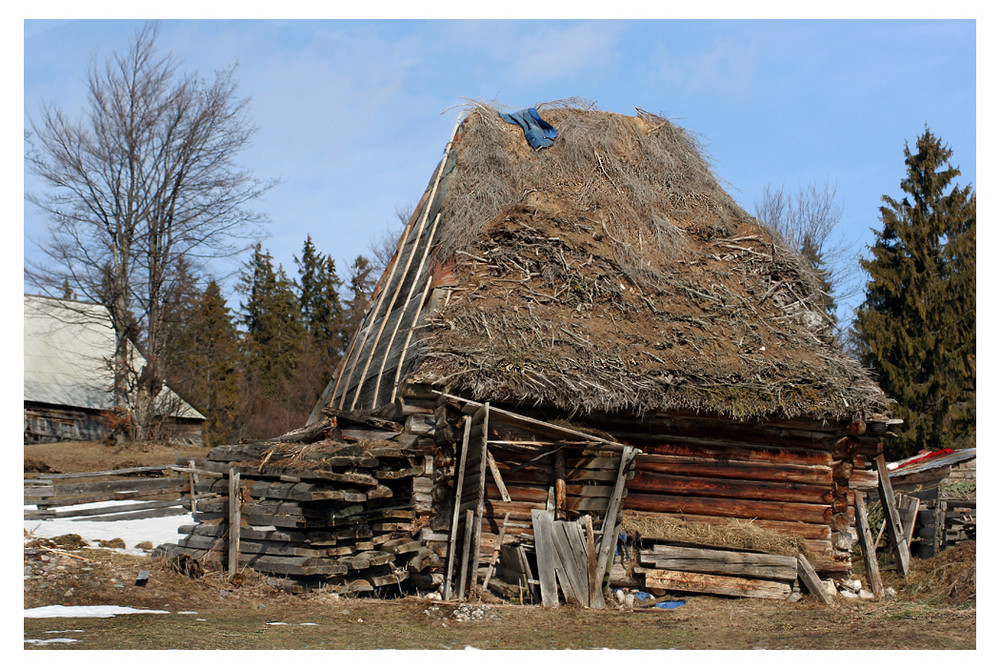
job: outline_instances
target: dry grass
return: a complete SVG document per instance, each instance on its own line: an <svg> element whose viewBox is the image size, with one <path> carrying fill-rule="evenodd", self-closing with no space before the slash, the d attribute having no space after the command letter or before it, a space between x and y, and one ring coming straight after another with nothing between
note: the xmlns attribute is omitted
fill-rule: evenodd
<svg viewBox="0 0 1000 669"><path fill-rule="evenodd" d="M754 524L752 520L730 519L724 524L698 523L667 518L632 514L624 512L622 522L622 529L630 535L641 539L695 543L735 549L759 550L771 554L795 556L801 553L808 555L808 551L802 539L798 537L769 530Z"/></svg>

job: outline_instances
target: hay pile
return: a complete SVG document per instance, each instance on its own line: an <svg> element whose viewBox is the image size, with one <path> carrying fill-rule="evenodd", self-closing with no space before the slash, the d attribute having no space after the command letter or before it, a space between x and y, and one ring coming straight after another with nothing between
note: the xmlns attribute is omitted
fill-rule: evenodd
<svg viewBox="0 0 1000 669"><path fill-rule="evenodd" d="M974 604L976 599L976 541L964 541L944 550L932 558L924 560L912 560L902 594L908 598L924 600L930 603L967 604Z"/></svg>
<svg viewBox="0 0 1000 669"><path fill-rule="evenodd" d="M723 548L762 551L770 554L796 556L800 553L808 555L808 550L803 539L792 535L782 534L760 527L750 520L740 519L730 519L724 524L697 523L662 517L630 514L626 512L623 516L622 531L640 540L681 542L701 544Z"/></svg>

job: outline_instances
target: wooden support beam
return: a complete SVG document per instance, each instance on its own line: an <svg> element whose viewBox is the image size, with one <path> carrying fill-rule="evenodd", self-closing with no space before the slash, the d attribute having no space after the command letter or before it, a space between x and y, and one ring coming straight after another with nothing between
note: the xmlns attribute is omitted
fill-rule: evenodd
<svg viewBox="0 0 1000 669"><path fill-rule="evenodd" d="M879 454L874 458L879 474L879 482L878 491L886 518L885 526L888 531L887 536L899 570L903 576L907 576L911 556L897 508L895 502L892 485L886 464L884 454Z"/></svg>
<svg viewBox="0 0 1000 669"><path fill-rule="evenodd" d="M875 546L872 540L871 531L868 521L867 510L863 494L855 493L855 523L865 565L868 579L872 592L877 599L883 599L885 593L877 561Z"/></svg>

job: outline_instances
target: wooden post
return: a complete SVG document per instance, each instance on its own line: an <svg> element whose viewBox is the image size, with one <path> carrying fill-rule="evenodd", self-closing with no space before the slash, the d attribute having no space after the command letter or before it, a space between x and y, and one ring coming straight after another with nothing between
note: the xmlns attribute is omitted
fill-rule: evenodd
<svg viewBox="0 0 1000 669"><path fill-rule="evenodd" d="M565 520L566 516L566 468L564 451L561 449L554 451L553 457L555 516L556 520Z"/></svg>
<svg viewBox="0 0 1000 669"><path fill-rule="evenodd" d="M454 570L457 536L459 524L461 496L464 479L469 442L469 438L472 422L470 417L464 417L464 433L458 469L455 478L455 497L452 521L448 547L448 558L445 582L444 600L447 601L451 598L452 588L451 584Z"/></svg>
<svg viewBox="0 0 1000 669"><path fill-rule="evenodd" d="M487 449L486 453L488 465L492 474L495 483L501 495L501 499L505 502L510 502L511 498L502 478L498 467L492 454Z"/></svg>
<svg viewBox="0 0 1000 669"><path fill-rule="evenodd" d="M195 472L195 464L194 460L188 460L188 465L191 470L189 473L190 495L190 510L192 514L196 513L196 487L198 483L198 478Z"/></svg>
<svg viewBox="0 0 1000 669"><path fill-rule="evenodd" d="M855 524L870 586L875 597L881 600L884 596L884 589L877 561L875 546L873 542L867 516L867 509L862 491L855 491Z"/></svg>
<svg viewBox="0 0 1000 669"><path fill-rule="evenodd" d="M921 503L920 499L916 497L905 495L900 495L900 502L899 511L902 530L904 539L909 546L915 527L917 514Z"/></svg>
<svg viewBox="0 0 1000 669"><path fill-rule="evenodd" d="M905 537L895 501L891 483L884 455L880 453L874 458L879 474L879 482L878 489L886 519L885 527L888 531L888 539L893 551L897 565L901 574L906 577L909 569L910 557L909 547Z"/></svg>
<svg viewBox="0 0 1000 669"><path fill-rule="evenodd" d="M472 537L473 527L474 512L471 508L466 510L465 523L465 528L462 551L460 572L457 596L459 600L463 599L465 595L465 587L468 574L470 546Z"/></svg>
<svg viewBox="0 0 1000 669"><path fill-rule="evenodd" d="M471 555L471 569L469 591L470 596L478 581L478 571L481 554L480 550L483 518L485 511L485 485L487 464L490 403L486 402L483 407L481 446L479 448L479 477L477 499L475 513L473 543L470 551Z"/></svg>
<svg viewBox="0 0 1000 669"><path fill-rule="evenodd" d="M229 528L228 569L230 577L234 576L238 570L238 561L240 541L241 504L239 487L240 481L240 473L234 464L229 467Z"/></svg>

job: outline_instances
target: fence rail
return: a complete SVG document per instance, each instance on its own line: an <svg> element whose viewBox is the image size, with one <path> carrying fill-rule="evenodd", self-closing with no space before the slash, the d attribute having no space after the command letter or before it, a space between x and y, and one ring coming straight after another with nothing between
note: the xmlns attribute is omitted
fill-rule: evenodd
<svg viewBox="0 0 1000 669"><path fill-rule="evenodd" d="M195 489L199 476L219 476L214 473L198 469L191 460L187 466L172 464L125 468L113 470L59 474L43 474L35 478L24 479L24 505L36 507L24 510L24 520L42 520L60 518L84 518L103 521L139 519L183 514L195 511L197 500L217 496L212 494L198 494ZM125 500L140 500L132 504L92 508L72 508L85 504Z"/></svg>

